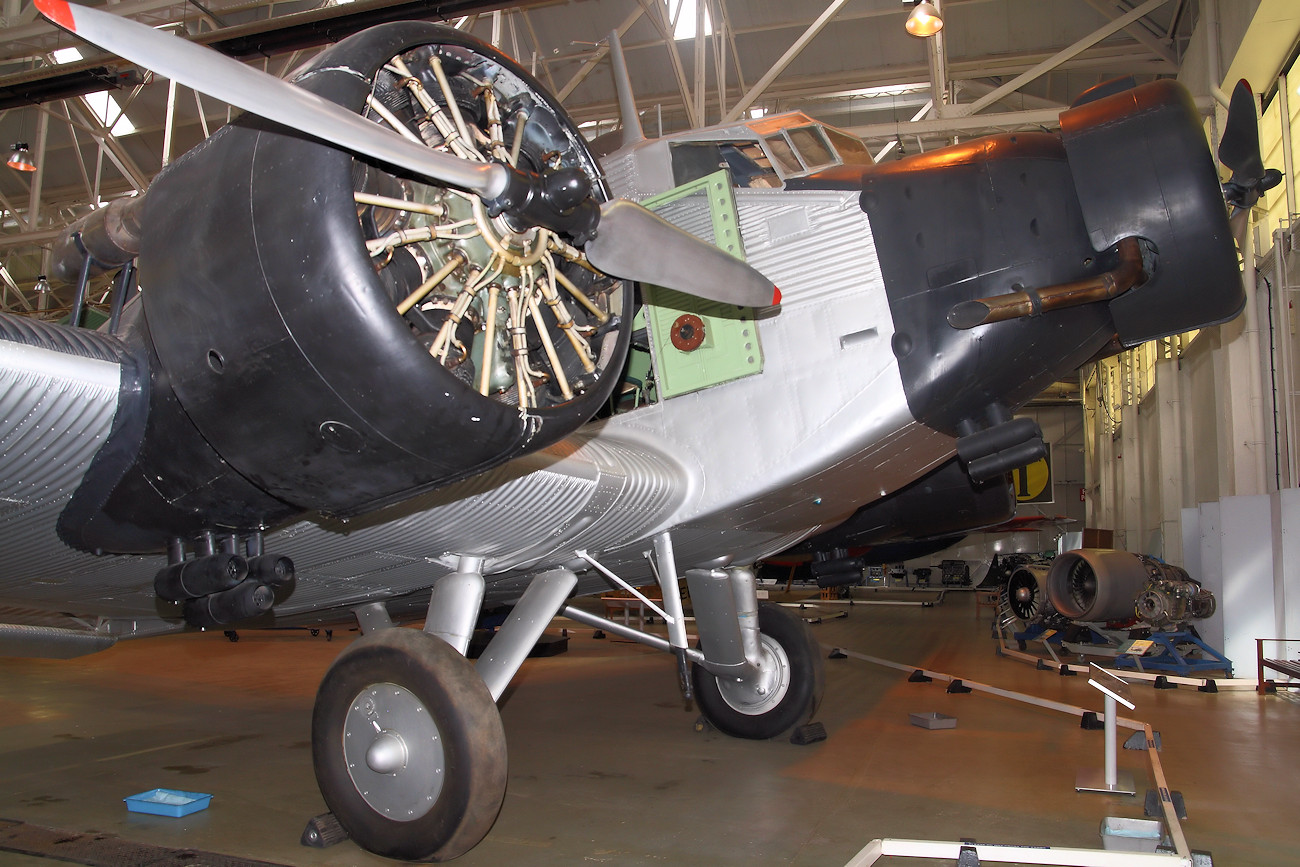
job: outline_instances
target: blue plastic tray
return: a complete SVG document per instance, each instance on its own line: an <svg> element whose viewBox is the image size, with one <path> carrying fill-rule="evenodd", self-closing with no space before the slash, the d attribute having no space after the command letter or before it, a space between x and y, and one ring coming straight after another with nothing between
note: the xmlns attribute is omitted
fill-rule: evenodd
<svg viewBox="0 0 1300 867"><path fill-rule="evenodd" d="M124 798L128 811L173 817L180 817L206 809L213 795L159 788Z"/></svg>

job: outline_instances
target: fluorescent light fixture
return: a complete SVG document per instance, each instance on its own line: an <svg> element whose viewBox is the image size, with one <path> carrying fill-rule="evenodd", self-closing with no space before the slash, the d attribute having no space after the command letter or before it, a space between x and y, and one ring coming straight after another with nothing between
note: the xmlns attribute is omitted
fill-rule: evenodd
<svg viewBox="0 0 1300 867"><path fill-rule="evenodd" d="M749 109L749 115L751 119L758 119L764 117L766 113L766 109L762 107L753 107Z"/></svg>

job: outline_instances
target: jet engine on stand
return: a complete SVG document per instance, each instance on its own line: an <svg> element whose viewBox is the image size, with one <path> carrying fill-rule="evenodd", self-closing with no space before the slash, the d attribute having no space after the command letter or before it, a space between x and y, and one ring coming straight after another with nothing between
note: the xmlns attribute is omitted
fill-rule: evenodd
<svg viewBox="0 0 1300 867"><path fill-rule="evenodd" d="M1208 669L1231 669L1231 662L1203 642L1192 622L1213 616L1217 608L1215 596L1181 568L1143 554L1103 549L1081 549L1057 555L1053 560L1019 564L1007 580L1003 595L1004 626L1014 623L1023 627L1012 634L1022 651L1032 642L1041 641L1055 661L1061 649L1082 658L1092 655L1113 657L1117 667L1173 671L1182 674Z"/></svg>

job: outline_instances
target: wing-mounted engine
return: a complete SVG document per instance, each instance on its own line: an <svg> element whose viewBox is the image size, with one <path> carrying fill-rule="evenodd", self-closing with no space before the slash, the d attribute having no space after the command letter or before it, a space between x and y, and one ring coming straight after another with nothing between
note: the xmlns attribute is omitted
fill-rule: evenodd
<svg viewBox="0 0 1300 867"><path fill-rule="evenodd" d="M575 248L586 240L526 222L529 205L512 200L506 213L479 197L397 173L249 114L234 122L163 171L141 206L140 309L127 315L127 337L149 372L128 394L115 431L60 524L64 539L81 548L114 551L164 550L175 538L250 533L307 510L352 516L470 475L555 442L587 420L606 399L626 352L631 292L589 268ZM546 207L563 211L593 192L605 199L596 165L571 121L530 76L502 54L456 31L421 21L375 27L335 45L298 77L297 85L427 146L473 162L502 162L545 180Z"/></svg>
<svg viewBox="0 0 1300 867"><path fill-rule="evenodd" d="M958 447L975 480L990 478L1042 456L1039 434L1012 426L1012 412L1051 383L1102 351L1226 320L1239 311L1245 299L1221 190L1194 105L1182 86L1161 81L1136 87L1107 87L1088 93L1062 115L1061 133L1018 133L993 136L867 168L861 172L862 204L870 219L896 328L893 344L912 414L930 427L966 441ZM841 180L813 178L797 186L843 185Z"/></svg>
<svg viewBox="0 0 1300 867"><path fill-rule="evenodd" d="M1245 299L1234 243L1217 174L1208 153L1199 115L1188 92L1173 80L1162 80L1112 93L1097 89L1084 94L1061 117L1061 134L1091 245L1102 251L1129 238L1140 238L1151 264L1141 284L1112 298L1107 304L1122 345L1131 346L1157 338L1226 321L1241 312Z"/></svg>

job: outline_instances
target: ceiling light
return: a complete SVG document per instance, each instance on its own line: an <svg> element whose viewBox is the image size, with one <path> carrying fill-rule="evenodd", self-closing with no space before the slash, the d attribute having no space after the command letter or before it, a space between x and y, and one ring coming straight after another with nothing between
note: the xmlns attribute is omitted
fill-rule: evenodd
<svg viewBox="0 0 1300 867"><path fill-rule="evenodd" d="M34 286L34 291L38 294L47 294L51 292L52 288L45 275L40 274Z"/></svg>
<svg viewBox="0 0 1300 867"><path fill-rule="evenodd" d="M919 37L926 37L933 36L943 28L943 21L937 8L927 0L921 0L914 4L913 8L906 21L905 28L909 34Z"/></svg>
<svg viewBox="0 0 1300 867"><path fill-rule="evenodd" d="M19 171L32 172L36 171L36 165L31 155L26 142L16 142L11 147L12 152L7 161L7 165L11 168Z"/></svg>

